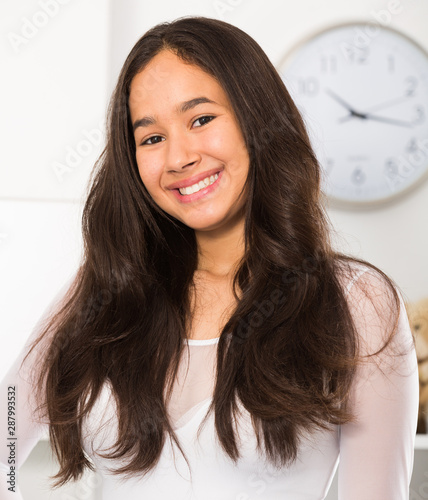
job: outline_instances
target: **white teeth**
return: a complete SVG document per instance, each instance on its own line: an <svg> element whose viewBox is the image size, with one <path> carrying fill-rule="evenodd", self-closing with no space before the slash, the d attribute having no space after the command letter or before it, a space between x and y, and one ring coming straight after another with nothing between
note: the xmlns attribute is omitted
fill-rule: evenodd
<svg viewBox="0 0 428 500"><path fill-rule="evenodd" d="M184 188L179 188L179 191L181 195L186 196L184 195L189 195L195 193L208 186L214 183L218 178L219 177L217 173L216 174L209 177L207 177L198 183Z"/></svg>

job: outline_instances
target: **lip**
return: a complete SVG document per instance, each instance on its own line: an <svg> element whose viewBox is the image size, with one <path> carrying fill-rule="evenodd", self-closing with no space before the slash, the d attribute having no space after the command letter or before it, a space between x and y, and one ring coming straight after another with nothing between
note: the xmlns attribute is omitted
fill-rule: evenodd
<svg viewBox="0 0 428 500"><path fill-rule="evenodd" d="M173 194L179 202L184 204L193 202L205 197L207 195L216 190L222 177L223 170L218 171L218 169L212 172L214 173L218 173L218 177L215 182L197 192L190 195L186 195L184 196L180 194L178 189L172 189ZM202 177L201 180L207 176L206 172L204 177Z"/></svg>
<svg viewBox="0 0 428 500"><path fill-rule="evenodd" d="M189 178L179 181L167 186L167 189L171 190L178 189L191 186L201 181L206 178L221 172L222 171L221 167L216 169L212 169L201 173Z"/></svg>

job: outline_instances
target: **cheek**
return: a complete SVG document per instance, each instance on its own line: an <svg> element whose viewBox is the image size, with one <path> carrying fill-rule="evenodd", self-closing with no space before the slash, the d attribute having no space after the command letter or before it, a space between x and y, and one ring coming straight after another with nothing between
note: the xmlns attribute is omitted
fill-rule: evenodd
<svg viewBox="0 0 428 500"><path fill-rule="evenodd" d="M159 164L155 161L151 161L147 158L143 158L140 156L138 154L136 158L138 167L139 174L142 181L146 188L152 196L155 194L156 188L158 188L160 184L160 180L162 169Z"/></svg>
<svg viewBox="0 0 428 500"><path fill-rule="evenodd" d="M226 150L225 145L225 141L224 134L216 133L208 133L210 134L200 135L194 143L195 148L201 151L210 156L220 158L225 155Z"/></svg>
<svg viewBox="0 0 428 500"><path fill-rule="evenodd" d="M240 162L248 156L244 140L238 128L229 124L229 126L215 129L211 134L205 134L201 140L200 146L211 155L227 161L235 160Z"/></svg>

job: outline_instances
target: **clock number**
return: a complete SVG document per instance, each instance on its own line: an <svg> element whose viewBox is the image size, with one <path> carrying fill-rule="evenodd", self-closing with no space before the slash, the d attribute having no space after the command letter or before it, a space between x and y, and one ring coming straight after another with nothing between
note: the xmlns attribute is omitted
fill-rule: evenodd
<svg viewBox="0 0 428 500"><path fill-rule="evenodd" d="M351 179L353 183L359 186L363 184L365 181L366 180L366 176L361 168L362 167L357 166L354 170L351 175Z"/></svg>
<svg viewBox="0 0 428 500"><path fill-rule="evenodd" d="M418 85L418 80L414 77L409 76L405 80L406 87L405 91L405 95L408 96L414 96L416 92L416 89Z"/></svg>
<svg viewBox="0 0 428 500"><path fill-rule="evenodd" d="M397 163L392 159L390 157L386 162L385 167L385 171L388 178L393 180L397 178L399 171Z"/></svg>
<svg viewBox="0 0 428 500"><path fill-rule="evenodd" d="M419 146L417 141L415 137L411 138L406 147L406 150L409 154L417 152L419 150Z"/></svg>
<svg viewBox="0 0 428 500"><path fill-rule="evenodd" d="M335 55L325 56L325 55L321 57L321 72L326 73L336 73L337 69L337 60Z"/></svg>
<svg viewBox="0 0 428 500"><path fill-rule="evenodd" d="M352 63L358 64L362 64L366 62L369 54L369 47L359 47L355 45L345 43L341 45L341 49L346 59Z"/></svg>
<svg viewBox="0 0 428 500"><path fill-rule="evenodd" d="M425 120L425 112L423 107L421 106L416 106L415 110L416 116L413 123L416 124L420 124L424 122Z"/></svg>
<svg viewBox="0 0 428 500"><path fill-rule="evenodd" d="M317 79L312 77L307 77L309 78L300 78L298 81L298 85L299 93L302 94L309 96L315 96L319 91L319 83Z"/></svg>
<svg viewBox="0 0 428 500"><path fill-rule="evenodd" d="M398 186L407 178L412 175L420 163L425 159L418 154L419 150L419 146L416 141L412 139L406 149L413 148L411 153L407 158L401 155L395 159L390 158L386 161L385 168L385 173L392 186Z"/></svg>

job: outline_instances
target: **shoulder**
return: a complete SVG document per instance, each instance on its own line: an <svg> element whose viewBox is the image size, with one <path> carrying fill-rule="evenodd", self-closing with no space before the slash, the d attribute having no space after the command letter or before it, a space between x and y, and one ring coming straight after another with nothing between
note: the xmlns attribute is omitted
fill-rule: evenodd
<svg viewBox="0 0 428 500"><path fill-rule="evenodd" d="M361 355L370 355L383 352L388 355L407 352L413 348L413 341L402 296L398 287L391 278L373 265L359 261L340 262L338 275L358 337Z"/></svg>
<svg viewBox="0 0 428 500"><path fill-rule="evenodd" d="M398 310L402 299L398 287L393 280L382 271L374 266L363 261L355 260L348 260L337 265L337 276L350 309L357 311L361 313L368 307L377 309L382 308L383 312L386 309L391 312Z"/></svg>
<svg viewBox="0 0 428 500"><path fill-rule="evenodd" d="M365 290L370 295L381 295L396 288L396 286L390 278L379 269L367 262L359 260L348 259L338 261L336 266L338 278L346 297L351 296L359 291Z"/></svg>

